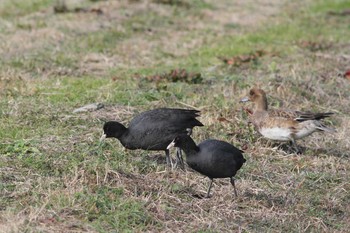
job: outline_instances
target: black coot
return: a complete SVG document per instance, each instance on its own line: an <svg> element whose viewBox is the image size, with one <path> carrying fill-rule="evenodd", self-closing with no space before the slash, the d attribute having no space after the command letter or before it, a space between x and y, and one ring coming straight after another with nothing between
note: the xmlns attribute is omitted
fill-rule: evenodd
<svg viewBox="0 0 350 233"><path fill-rule="evenodd" d="M174 146L181 148L185 152L186 156L186 161L189 166L193 169L202 174L209 177L211 181L208 190L206 197L209 197L210 192L214 178L226 178L230 177L231 184L233 185L235 194L237 197L237 193L234 181L234 177L236 173L242 166L245 161L241 151L232 145L226 142L212 139L206 140L202 142L197 146L190 136L186 135L182 135L177 137L171 142L167 148L169 149Z"/></svg>
<svg viewBox="0 0 350 233"><path fill-rule="evenodd" d="M190 134L193 127L198 126L203 126L203 124L195 118L199 116L199 111L195 110L163 108L160 108L158 109L150 110L142 113L133 118L130 123L128 128L118 122L114 121L106 122L103 127L104 133L100 139L111 137L117 138L125 148L133 150L135 149L154 150L164 150L166 154L166 161L168 165L172 164L167 147L176 136ZM183 161L179 152L178 152L177 156L181 163Z"/></svg>

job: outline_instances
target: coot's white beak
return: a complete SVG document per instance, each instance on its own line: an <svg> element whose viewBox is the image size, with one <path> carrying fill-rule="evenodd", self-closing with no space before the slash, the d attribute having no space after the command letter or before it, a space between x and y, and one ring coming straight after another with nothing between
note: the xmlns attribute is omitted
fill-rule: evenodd
<svg viewBox="0 0 350 233"><path fill-rule="evenodd" d="M167 150L168 150L173 147L175 146L175 139L167 146Z"/></svg>
<svg viewBox="0 0 350 233"><path fill-rule="evenodd" d="M105 140L103 139L105 139L107 135L104 133L103 132L102 136L101 136L99 141L101 142Z"/></svg>
<svg viewBox="0 0 350 233"><path fill-rule="evenodd" d="M250 97L244 97L244 98L239 101L242 102L246 102L250 101L249 98Z"/></svg>

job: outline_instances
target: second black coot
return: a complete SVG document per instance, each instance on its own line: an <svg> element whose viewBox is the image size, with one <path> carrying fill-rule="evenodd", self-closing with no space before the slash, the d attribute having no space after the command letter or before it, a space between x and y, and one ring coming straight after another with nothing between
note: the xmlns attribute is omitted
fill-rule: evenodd
<svg viewBox="0 0 350 233"><path fill-rule="evenodd" d="M150 110L142 113L133 118L129 124L128 128L116 121L110 121L105 123L103 128L104 132L103 138L116 137L125 148L133 150L135 149L154 150L161 150L165 151L167 165L172 164L167 147L176 136L190 134L194 126L203 126L203 124L195 118L199 116L200 111L194 110L181 109L163 108L157 108L159 109ZM178 153L178 158L181 157Z"/></svg>
<svg viewBox="0 0 350 233"><path fill-rule="evenodd" d="M191 137L187 135L183 135L177 137L171 142L167 148L169 149L174 146L181 148L185 152L186 156L186 161L189 166L196 171L210 178L211 181L208 189L206 197L209 197L210 192L214 178L230 178L231 183L234 188L235 197L237 193L234 181L234 177L236 173L242 166L246 161L242 155L242 151L227 142L211 139L206 140L202 142L197 146Z"/></svg>

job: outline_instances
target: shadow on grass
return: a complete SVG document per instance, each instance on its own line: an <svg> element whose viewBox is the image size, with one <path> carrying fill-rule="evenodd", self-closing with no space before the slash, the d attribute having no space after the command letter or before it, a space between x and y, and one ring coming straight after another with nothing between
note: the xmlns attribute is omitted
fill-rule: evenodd
<svg viewBox="0 0 350 233"><path fill-rule="evenodd" d="M317 156L321 154L323 154L336 157L343 158L348 158L350 157L348 151L347 152L339 150L340 149L332 148L318 148L316 149L310 149L310 153L311 153L315 156Z"/></svg>
<svg viewBox="0 0 350 233"><path fill-rule="evenodd" d="M151 162L155 162L156 164L165 165L166 165L166 160L165 153L160 153L162 154L156 153L158 154L151 154L143 155L143 159L145 159Z"/></svg>
<svg viewBox="0 0 350 233"><path fill-rule="evenodd" d="M287 154L295 154L300 156L305 155L310 155L314 156L327 155L342 158L349 158L349 153L346 152L342 150L340 150L336 148L315 148L300 146L298 145L299 152L297 153L292 145L288 143L281 143L283 144L278 143L274 143L273 142L272 147L276 147Z"/></svg>
<svg viewBox="0 0 350 233"><path fill-rule="evenodd" d="M288 200L283 196L272 196L271 194L263 193L265 192L253 193L248 191L244 193L244 197L245 197L251 200L255 200L262 204L266 207L269 208L277 206L283 207L289 204Z"/></svg>

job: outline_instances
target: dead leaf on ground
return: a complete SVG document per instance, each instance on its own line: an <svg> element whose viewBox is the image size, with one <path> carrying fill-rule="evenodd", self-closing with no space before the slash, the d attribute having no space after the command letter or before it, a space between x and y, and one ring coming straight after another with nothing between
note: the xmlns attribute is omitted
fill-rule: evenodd
<svg viewBox="0 0 350 233"><path fill-rule="evenodd" d="M328 15L343 16L349 16L350 14L350 9L345 9L345 10L338 12L334 11L330 11L329 10Z"/></svg>
<svg viewBox="0 0 350 233"><path fill-rule="evenodd" d="M184 82L192 84L197 84L202 82L203 80L201 73L195 73L189 72L184 69L175 69L173 70L172 70L168 73L152 75L144 77L143 78L150 82L160 82L164 81L169 82Z"/></svg>
<svg viewBox="0 0 350 233"><path fill-rule="evenodd" d="M43 224L53 224L57 222L57 220L53 217L48 217L40 219L39 218L39 222Z"/></svg>
<svg viewBox="0 0 350 233"><path fill-rule="evenodd" d="M332 46L333 45L329 42L325 42L307 41L301 41L298 43L299 47L308 49L309 50L314 52L315 51L325 50L331 48Z"/></svg>
<svg viewBox="0 0 350 233"><path fill-rule="evenodd" d="M54 13L73 13L71 12L80 13L90 13L103 14L103 12L101 9L97 8L91 8L77 7L73 9L69 9L65 3L66 2L59 2L53 7Z"/></svg>
<svg viewBox="0 0 350 233"><path fill-rule="evenodd" d="M350 70L348 70L344 73L343 77L350 81Z"/></svg>
<svg viewBox="0 0 350 233"><path fill-rule="evenodd" d="M101 15L99 14L103 14L103 11L101 9L97 8L88 8L76 7L78 8L74 8L73 11L78 13L82 12L83 13L95 13Z"/></svg>
<svg viewBox="0 0 350 233"><path fill-rule="evenodd" d="M121 79L119 77L115 76L114 75L111 79L113 80L111 81L115 81L114 82L118 80L119 79Z"/></svg>
<svg viewBox="0 0 350 233"><path fill-rule="evenodd" d="M220 122L230 122L230 120L229 120L224 117L219 117L216 119Z"/></svg>
<svg viewBox="0 0 350 233"><path fill-rule="evenodd" d="M153 0L151 1L157 4L162 4L176 6L186 7L190 7L190 3L186 1L182 0Z"/></svg>
<svg viewBox="0 0 350 233"><path fill-rule="evenodd" d="M253 113L254 112L250 109L246 107L242 107L243 111L247 113L248 115L252 115Z"/></svg>
<svg viewBox="0 0 350 233"><path fill-rule="evenodd" d="M219 59L223 61L226 64L235 66L239 66L243 64L243 63L247 63L252 61L256 61L257 59L261 57L269 54L272 56L276 56L276 54L274 53L268 52L264 50L257 50L248 54L239 55L232 57L229 58L225 57L219 57Z"/></svg>
<svg viewBox="0 0 350 233"><path fill-rule="evenodd" d="M247 151L249 147L248 144L243 144L240 149L243 151Z"/></svg>

